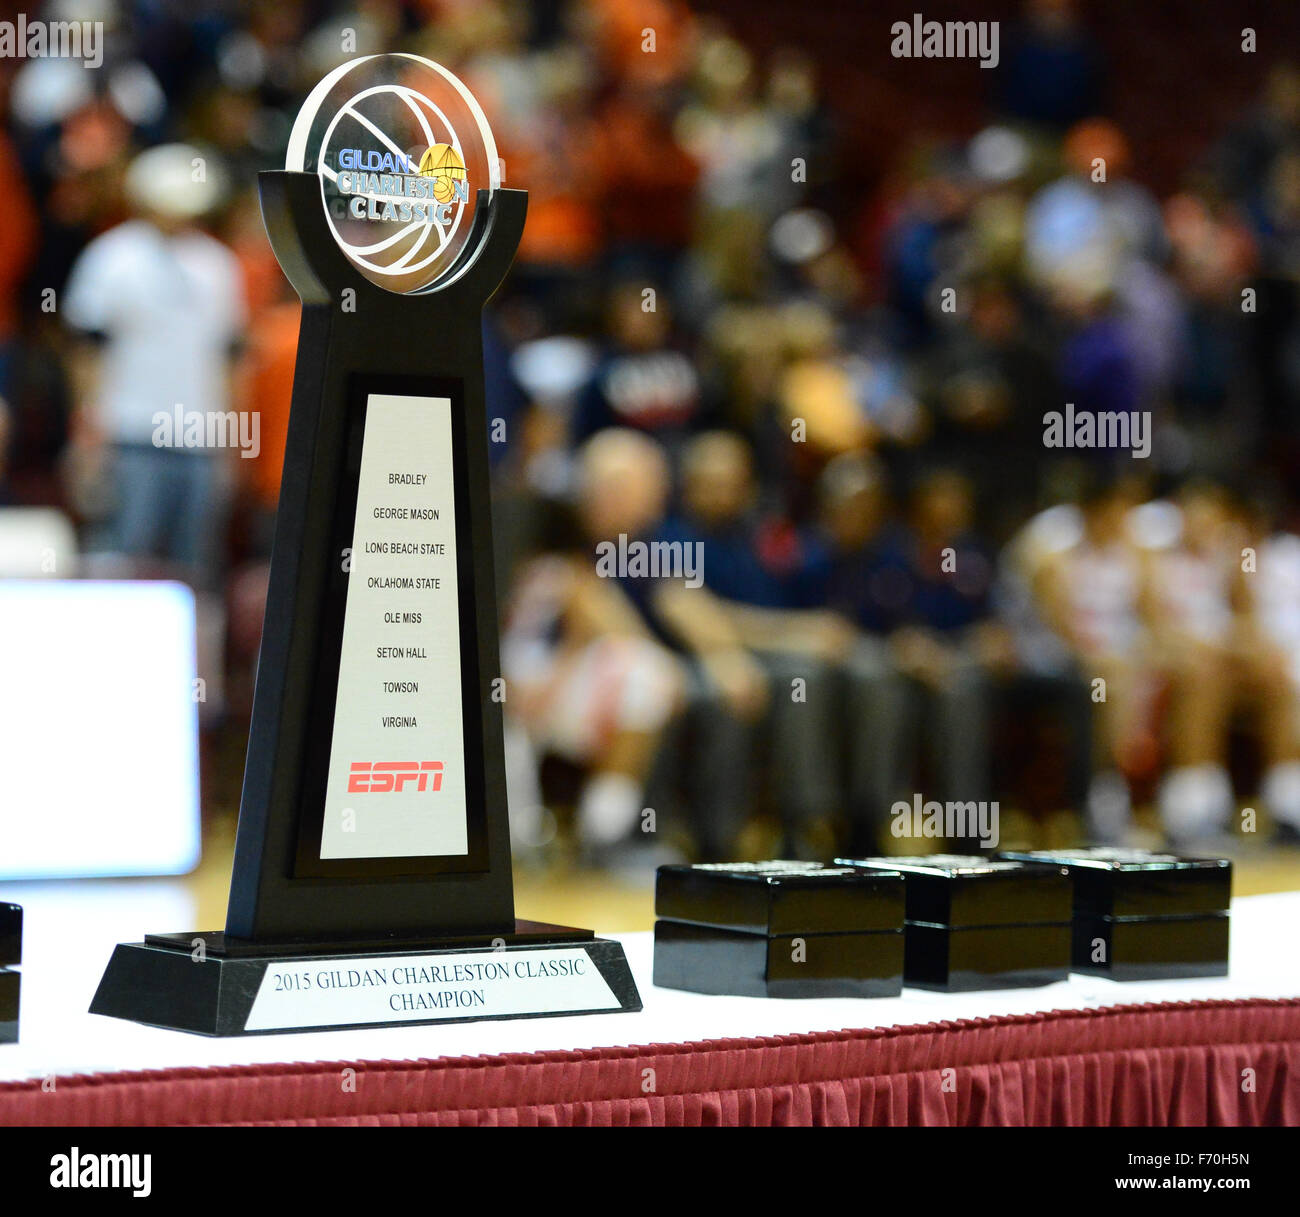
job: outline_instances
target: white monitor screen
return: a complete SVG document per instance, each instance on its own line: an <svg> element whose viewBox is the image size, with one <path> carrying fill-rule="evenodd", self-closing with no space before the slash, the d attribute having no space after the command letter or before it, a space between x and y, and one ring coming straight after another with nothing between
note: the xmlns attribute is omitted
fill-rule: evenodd
<svg viewBox="0 0 1300 1217"><path fill-rule="evenodd" d="M0 580L0 880L177 874L194 869L200 854L198 730L194 595L184 585L169 583L33 580Z"/></svg>

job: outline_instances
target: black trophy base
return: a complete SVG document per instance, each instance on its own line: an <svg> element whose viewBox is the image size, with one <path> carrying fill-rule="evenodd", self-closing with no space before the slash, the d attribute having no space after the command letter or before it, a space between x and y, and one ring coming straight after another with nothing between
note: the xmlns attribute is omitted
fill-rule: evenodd
<svg viewBox="0 0 1300 1217"><path fill-rule="evenodd" d="M784 998L867 998L897 996L902 992L903 936L899 931L769 936L660 919L655 926L653 983L657 986L714 995Z"/></svg>
<svg viewBox="0 0 1300 1217"><path fill-rule="evenodd" d="M250 943L214 931L148 936L144 942L117 945L90 1006L90 1012L169 1029L219 1037L637 1011L643 1006L620 942L595 937L590 931L517 920L514 932L431 940L384 939L360 944L333 942Z"/></svg>
<svg viewBox="0 0 1300 1217"><path fill-rule="evenodd" d="M964 927L908 922L905 928L906 944L905 983L910 987L956 992L1040 986L1067 979L1070 968L1070 923Z"/></svg>
<svg viewBox="0 0 1300 1217"><path fill-rule="evenodd" d="M1115 981L1131 981L1219 977L1228 975L1229 917L1227 913L1206 916L1154 918L1121 918L1081 915L1075 917L1073 932L1073 971L1106 976Z"/></svg>
<svg viewBox="0 0 1300 1217"><path fill-rule="evenodd" d="M21 984L21 973L7 968L0 968L0 1043L17 1043L19 1034L19 1015Z"/></svg>

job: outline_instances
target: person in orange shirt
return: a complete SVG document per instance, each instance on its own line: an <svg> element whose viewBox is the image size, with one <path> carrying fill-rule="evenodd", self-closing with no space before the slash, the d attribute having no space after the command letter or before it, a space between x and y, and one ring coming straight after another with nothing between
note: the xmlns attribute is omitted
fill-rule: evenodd
<svg viewBox="0 0 1300 1217"><path fill-rule="evenodd" d="M248 409L260 415L261 450L256 459L247 462L246 484L252 495L255 519L254 538L256 548L263 553L269 553L274 516L277 508L287 435L301 311L299 301L288 291L287 284L281 299L264 307L253 318L240 372L242 399Z"/></svg>
<svg viewBox="0 0 1300 1217"><path fill-rule="evenodd" d="M595 42L608 75L615 80L641 82L652 85L668 84L678 80L689 70L696 43L696 23L687 6L677 0L586 0L585 13L594 28ZM652 31L653 45L648 42Z"/></svg>

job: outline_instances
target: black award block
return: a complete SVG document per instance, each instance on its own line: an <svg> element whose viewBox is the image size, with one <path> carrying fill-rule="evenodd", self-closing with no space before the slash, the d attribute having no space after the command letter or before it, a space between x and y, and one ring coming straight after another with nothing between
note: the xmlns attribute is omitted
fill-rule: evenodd
<svg viewBox="0 0 1300 1217"><path fill-rule="evenodd" d="M22 964L22 926L23 916L21 907L15 904L0 902L0 967L16 967Z"/></svg>
<svg viewBox="0 0 1300 1217"><path fill-rule="evenodd" d="M933 855L928 857L837 859L837 863L869 870L897 870L903 875L905 890L905 985L951 992L1037 986L1065 979L1070 968L1071 890L1067 872L1060 866L1014 862L967 855Z"/></svg>
<svg viewBox="0 0 1300 1217"><path fill-rule="evenodd" d="M19 1036L19 1021L21 974L17 969L0 969L0 1043L17 1043Z"/></svg>
<svg viewBox="0 0 1300 1217"><path fill-rule="evenodd" d="M585 931L516 920L510 857L481 312L511 266L525 223L527 193L501 187L501 164L481 107L452 73L414 55L374 55L341 64L310 93L290 134L285 170L259 175L262 215L273 252L302 303L301 324L225 930L156 934L115 948L90 1012L203 1034L220 1035L638 1010L641 1003L620 944Z"/></svg>
<svg viewBox="0 0 1300 1217"><path fill-rule="evenodd" d="M12 1043L18 1041L21 980L20 967L22 960L22 908L12 903L0 903L0 1043Z"/></svg>
<svg viewBox="0 0 1300 1217"><path fill-rule="evenodd" d="M1069 871L1073 886L1072 969L1121 981L1223 976L1228 973L1229 913L1232 866L1228 859L1183 856L1112 847L1096 847L1049 851L1006 852L1003 857L1062 865Z"/></svg>
<svg viewBox="0 0 1300 1217"><path fill-rule="evenodd" d="M1081 915L1074 919L1072 941L1072 968L1076 971L1103 975L1117 981L1154 980L1227 976L1228 968L1230 914L1224 912L1216 915L1161 918L1118 918Z"/></svg>
<svg viewBox="0 0 1300 1217"><path fill-rule="evenodd" d="M998 855L1003 858L1065 866L1073 884L1073 914L1115 917L1197 916L1223 913L1230 906L1232 865L1229 859L1184 856L1113 847L1095 847L1044 851L1004 851Z"/></svg>
<svg viewBox="0 0 1300 1217"><path fill-rule="evenodd" d="M903 881L898 873L856 871L851 868L777 861L758 863L660 867L657 873L654 984L708 994L786 998L895 996L901 991L903 963Z"/></svg>
<svg viewBox="0 0 1300 1217"><path fill-rule="evenodd" d="M903 884L898 873L867 873L847 867L829 867L813 863L773 861L753 863L659 866L656 877L655 910L657 917L746 932L771 935L788 934L898 931L902 929L904 904Z"/></svg>

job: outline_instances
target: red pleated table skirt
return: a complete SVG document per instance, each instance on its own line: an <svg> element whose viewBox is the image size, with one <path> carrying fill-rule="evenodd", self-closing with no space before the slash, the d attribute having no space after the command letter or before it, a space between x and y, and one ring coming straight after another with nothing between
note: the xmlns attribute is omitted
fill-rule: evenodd
<svg viewBox="0 0 1300 1217"><path fill-rule="evenodd" d="M643 1046L407 1061L348 1061L110 1073L0 1084L1 1125L614 1125L1300 1125L1300 999L1190 1002L1059 1011L913 1026Z"/></svg>

